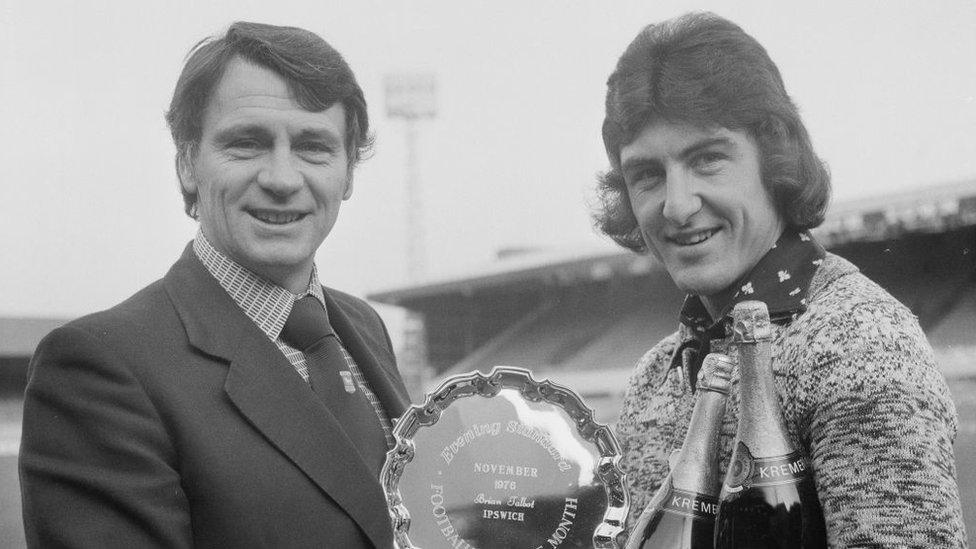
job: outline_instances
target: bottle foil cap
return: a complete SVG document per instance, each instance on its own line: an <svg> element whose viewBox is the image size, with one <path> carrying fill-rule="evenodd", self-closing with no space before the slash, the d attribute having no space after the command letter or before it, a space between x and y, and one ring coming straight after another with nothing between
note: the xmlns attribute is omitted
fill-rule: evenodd
<svg viewBox="0 0 976 549"><path fill-rule="evenodd" d="M709 353L703 361L696 385L698 390L713 391L728 394L730 389L732 373L734 362L729 356L719 353Z"/></svg>
<svg viewBox="0 0 976 549"><path fill-rule="evenodd" d="M743 301L735 305L732 312L732 322L733 340L737 343L751 343L761 340L769 340L772 336L772 332L769 314L766 304L760 301Z"/></svg>

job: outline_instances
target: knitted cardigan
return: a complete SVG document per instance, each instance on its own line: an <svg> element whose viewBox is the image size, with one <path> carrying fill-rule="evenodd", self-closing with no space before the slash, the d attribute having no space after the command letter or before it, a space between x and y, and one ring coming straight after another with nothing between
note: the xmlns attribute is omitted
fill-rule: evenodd
<svg viewBox="0 0 976 549"><path fill-rule="evenodd" d="M774 376L790 437L811 460L817 490L824 511L830 547L841 547L879 544L885 547L966 547L952 446L957 428L956 410L929 345L913 314L846 260L829 253L809 286L807 311L786 326L774 326L773 357ZM616 428L631 497L630 526L643 510L668 473L668 456L683 443L697 394L692 394L682 368L667 369L679 341L677 332L661 341L641 358L633 371ZM735 370L720 437L719 478L724 478L736 429L739 405L738 375ZM713 350L727 349L728 340L714 340Z"/></svg>

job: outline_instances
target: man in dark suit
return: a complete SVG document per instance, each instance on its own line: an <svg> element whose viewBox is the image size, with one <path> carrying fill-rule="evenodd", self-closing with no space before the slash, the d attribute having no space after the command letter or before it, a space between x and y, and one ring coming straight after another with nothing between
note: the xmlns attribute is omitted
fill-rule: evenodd
<svg viewBox="0 0 976 549"><path fill-rule="evenodd" d="M20 464L25 528L29 545L43 547L391 547L392 531L378 474L391 440L390 419L398 417L409 403L383 322L365 302L319 284L313 255L332 228L342 202L352 196L352 170L370 144L365 101L353 74L338 52L315 34L300 29L236 22L224 36L199 43L189 57L178 82L167 117L177 148L177 169L188 214L201 222L198 234L166 276L114 308L85 317L54 331L39 345L32 362L26 395Z"/></svg>

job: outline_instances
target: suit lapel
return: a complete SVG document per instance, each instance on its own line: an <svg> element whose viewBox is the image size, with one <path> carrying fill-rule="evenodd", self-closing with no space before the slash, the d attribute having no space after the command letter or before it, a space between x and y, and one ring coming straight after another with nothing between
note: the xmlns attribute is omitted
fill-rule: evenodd
<svg viewBox="0 0 976 549"><path fill-rule="evenodd" d="M371 473L333 415L295 371L278 349L240 309L200 262L189 245L182 257L166 276L166 286L185 326L189 341L203 352L228 362L229 368L224 388L228 396L244 417L354 519L377 546L390 545L391 529L383 492L377 482L350 483L349 478L371 478Z"/></svg>

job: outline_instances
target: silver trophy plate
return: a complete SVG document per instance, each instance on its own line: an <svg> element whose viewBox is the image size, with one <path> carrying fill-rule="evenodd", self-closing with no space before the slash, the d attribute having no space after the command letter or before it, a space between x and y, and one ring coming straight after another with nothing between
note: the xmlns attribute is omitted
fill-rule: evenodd
<svg viewBox="0 0 976 549"><path fill-rule="evenodd" d="M618 465L619 447L609 428L594 421L592 412L574 391L546 380L536 382L527 369L497 366L488 375L478 372L450 377L428 396L423 405L409 408L393 428L397 446L388 453L381 475L397 543L401 549L514 549L617 548L630 503Z"/></svg>

